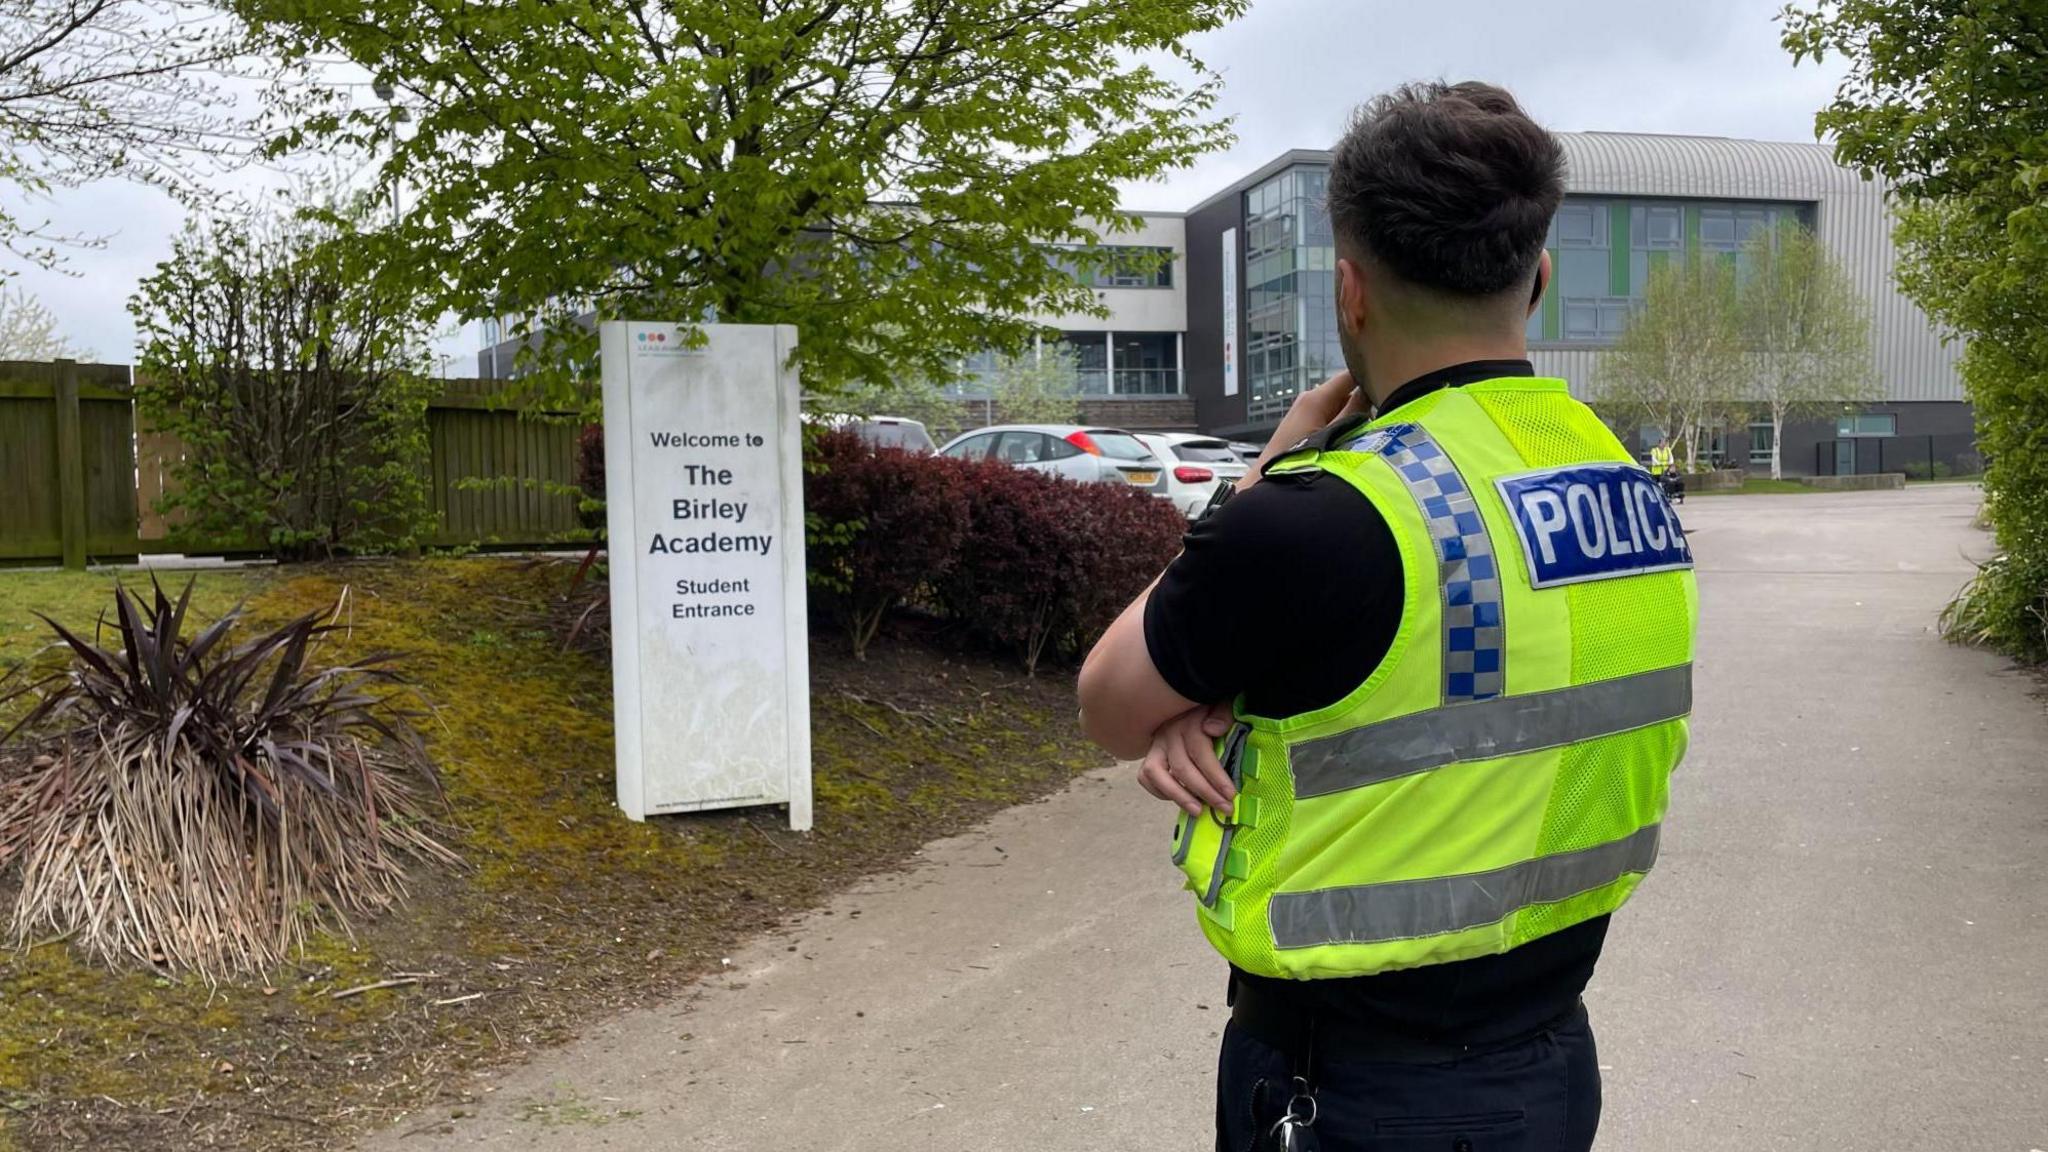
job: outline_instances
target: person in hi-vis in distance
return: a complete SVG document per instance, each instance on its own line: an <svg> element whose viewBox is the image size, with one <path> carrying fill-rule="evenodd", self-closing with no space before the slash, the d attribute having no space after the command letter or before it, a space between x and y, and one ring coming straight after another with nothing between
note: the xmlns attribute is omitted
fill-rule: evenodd
<svg viewBox="0 0 2048 1152"><path fill-rule="evenodd" d="M1544 239L1563 192L1561 148L1499 87L1469 83L1407 85L1361 108L1334 153L1327 194L1336 241L1336 311L1347 368L1297 399L1238 495L1191 528L1182 555L1106 631L1080 672L1082 719L1089 736L1121 758L1141 761L1139 784L1180 811L1172 846L1203 934L1230 965L1230 1008L1216 1085L1217 1148L1460 1152L1587 1150L1598 1124L1601 1080L1583 994L1617 910L1653 866L1671 773L1686 750L1697 596L1688 544L1656 480L1560 380L1535 377L1525 346L1526 321L1552 277Z"/></svg>

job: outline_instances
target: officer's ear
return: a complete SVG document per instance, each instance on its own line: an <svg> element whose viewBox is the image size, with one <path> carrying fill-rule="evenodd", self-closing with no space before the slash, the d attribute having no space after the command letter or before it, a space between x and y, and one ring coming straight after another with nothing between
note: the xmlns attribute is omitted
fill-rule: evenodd
<svg viewBox="0 0 2048 1152"><path fill-rule="evenodd" d="M1550 281L1552 273L1551 256L1546 248L1540 253L1527 313L1533 314L1539 306Z"/></svg>
<svg viewBox="0 0 2048 1152"><path fill-rule="evenodd" d="M1358 260L1341 255L1337 261L1337 293L1336 306L1340 323L1348 332L1357 333L1364 331L1369 290L1364 269Z"/></svg>

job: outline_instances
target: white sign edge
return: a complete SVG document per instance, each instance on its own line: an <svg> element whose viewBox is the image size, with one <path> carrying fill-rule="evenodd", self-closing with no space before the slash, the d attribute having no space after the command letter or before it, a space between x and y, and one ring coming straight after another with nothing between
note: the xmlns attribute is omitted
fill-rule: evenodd
<svg viewBox="0 0 2048 1152"><path fill-rule="evenodd" d="M599 324L606 481L607 540L617 804L628 818L637 822L646 819L646 789L642 774L643 706L640 678L640 643L636 557L616 555L616 544L639 539L634 519L635 497L630 340L628 321L606 321Z"/></svg>
<svg viewBox="0 0 2048 1152"><path fill-rule="evenodd" d="M808 831L813 825L813 773L809 691L806 541L803 477L800 378L793 359L800 335L792 324L774 326L778 377L778 435L781 441L781 459L784 590L785 673L789 827L794 831Z"/></svg>

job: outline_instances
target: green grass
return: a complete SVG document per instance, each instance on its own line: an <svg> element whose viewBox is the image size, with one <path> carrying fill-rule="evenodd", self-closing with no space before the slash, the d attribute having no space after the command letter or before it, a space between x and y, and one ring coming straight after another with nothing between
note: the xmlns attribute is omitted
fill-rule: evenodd
<svg viewBox="0 0 2048 1152"><path fill-rule="evenodd" d="M94 572L0 570L0 673L53 643L52 635L37 613L47 615L81 634L94 627L102 614L113 612L113 590L117 582L132 590L148 590L149 574L140 571ZM187 580L196 577L191 611L197 619L213 620L244 598L254 596L271 570L266 568L161 573L160 578L166 591L174 597L182 591Z"/></svg>
<svg viewBox="0 0 2048 1152"><path fill-rule="evenodd" d="M691 972L715 970L736 942L820 901L856 876L905 860L925 838L953 833L994 808L1039 797L1102 761L1074 731L1069 690L1046 679L1023 682L1009 665L891 640L859 667L824 646L812 651L815 831L785 834L773 813L723 813L631 823L616 813L608 663L558 639L570 566L481 558L200 572L191 613L200 624L247 600L250 631L311 611L329 612L347 588L342 625L315 657L324 664L390 650L432 711L421 725L450 800L449 824L467 867L419 874L414 898L397 914L362 923L354 940L323 934L285 970L216 988L175 973L92 968L55 939L10 955L0 939L0 1152L22 1131L112 1133L100 1112L131 1126L121 1140L73 1139L109 1149L192 1146L196 1129L233 1121L215 1147L296 1148L307 1133L262 1119L347 1125L423 1103L444 1081L422 1076L393 1080L341 1071L343 1059L407 1060L449 1078L523 1054L530 1039L560 1039L593 1014L666 995ZM50 643L38 611L84 631L111 608L115 574L0 571L0 672ZM525 1116L538 1124L596 1124L621 1116L568 1100L545 1100ZM331 993L403 972L437 974L416 984L336 1001ZM474 991L484 998L442 1008L435 999ZM147 573L120 573L121 583L147 588ZM168 573L163 584L175 596L188 575Z"/></svg>
<svg viewBox="0 0 2048 1152"><path fill-rule="evenodd" d="M1765 477L1751 477L1746 479L1736 494L1748 495L1773 494L1811 493L1816 490L1795 480L1776 480Z"/></svg>

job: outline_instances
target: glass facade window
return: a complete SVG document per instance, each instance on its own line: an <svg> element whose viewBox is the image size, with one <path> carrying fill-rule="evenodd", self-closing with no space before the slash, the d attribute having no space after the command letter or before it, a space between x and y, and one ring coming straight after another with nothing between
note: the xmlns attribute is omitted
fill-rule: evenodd
<svg viewBox="0 0 2048 1152"><path fill-rule="evenodd" d="M1105 254L1104 260L1091 270L1085 281L1095 288L1171 288L1173 284L1175 253L1171 247L1105 245L1099 250ZM1057 266L1078 279L1084 279L1079 264L1072 255L1076 248L1054 248L1050 257Z"/></svg>
<svg viewBox="0 0 2048 1152"><path fill-rule="evenodd" d="M1896 435L1896 415L1887 413L1865 413L1851 416L1839 417L1837 421L1837 436L1842 437L1891 437Z"/></svg>
<svg viewBox="0 0 2048 1152"><path fill-rule="evenodd" d="M1121 395L1173 395L1181 392L1179 353L1180 342L1178 334L1169 332L1125 333L1113 333L1113 385L1115 393Z"/></svg>
<svg viewBox="0 0 2048 1152"><path fill-rule="evenodd" d="M1743 247L1753 235L1786 219L1813 226L1813 206L1795 203L1763 203L1569 196L1560 208L1546 242L1553 261L1554 282L1543 303L1530 317L1525 333L1532 344L1612 344L1625 328L1631 311L1641 303L1653 270L1666 262L1711 257L1729 261L1740 279L1749 273Z"/></svg>
<svg viewBox="0 0 2048 1152"><path fill-rule="evenodd" d="M1767 422L1754 422L1749 425L1751 437L1749 461L1753 465L1769 463L1773 446L1773 426Z"/></svg>
<svg viewBox="0 0 2048 1152"><path fill-rule="evenodd" d="M1023 359L1060 350L1071 356L1076 372L1076 392L1081 395L1180 395L1183 391L1180 332L1142 332L1067 331L1044 336L1036 351L1028 346L1021 355ZM958 378L945 389L948 395L971 397L991 396L1000 383L1004 359L997 351L984 351L961 360Z"/></svg>
<svg viewBox="0 0 2048 1152"><path fill-rule="evenodd" d="M1108 359L1108 345L1103 332L1062 332L1059 339L1072 354L1078 373L1079 392L1084 395L1104 395L1109 393Z"/></svg>
<svg viewBox="0 0 2048 1152"><path fill-rule="evenodd" d="M1795 202L1750 202L1572 195L1560 207L1545 241L1555 272L1551 288L1529 318L1525 334L1532 345L1609 346L1619 337L1642 299L1653 270L1666 262L1715 257L1728 261L1740 277L1748 273L1742 247L1751 236L1784 220L1815 226L1815 205ZM1256 424L1283 416L1294 397L1343 366L1335 318L1335 248L1324 200L1328 169L1303 164L1287 169L1243 193L1241 365L1248 395L1246 416Z"/></svg>
<svg viewBox="0 0 2048 1152"><path fill-rule="evenodd" d="M1682 210L1676 205L1638 205L1630 207L1631 235L1631 247L1646 250L1681 250L1683 246Z"/></svg>
<svg viewBox="0 0 2048 1152"><path fill-rule="evenodd" d="M1343 363L1335 319L1335 246L1324 201L1329 171L1323 166L1293 166L1244 193L1244 349L1249 417L1256 422L1283 414L1296 396L1336 371Z"/></svg>

